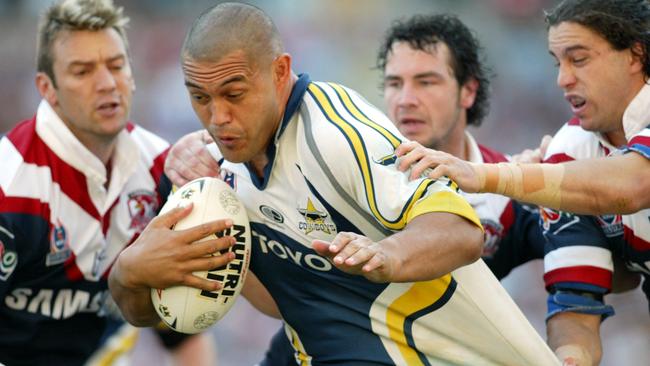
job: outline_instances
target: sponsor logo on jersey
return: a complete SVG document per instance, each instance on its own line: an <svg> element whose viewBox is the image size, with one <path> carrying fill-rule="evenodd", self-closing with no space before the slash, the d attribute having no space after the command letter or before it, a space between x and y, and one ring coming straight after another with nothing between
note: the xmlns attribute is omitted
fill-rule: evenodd
<svg viewBox="0 0 650 366"><path fill-rule="evenodd" d="M395 153L391 153L391 154L385 156L378 159L373 159L374 162L381 165L386 166L387 166L391 165L395 163L397 159L397 157Z"/></svg>
<svg viewBox="0 0 650 366"><path fill-rule="evenodd" d="M143 190L138 190L128 194L128 201L127 203L131 220L130 229L134 229L140 233L155 216L159 206L158 200L154 192Z"/></svg>
<svg viewBox="0 0 650 366"><path fill-rule="evenodd" d="M18 261L18 257L16 251L11 251L6 249L4 243L0 240L0 280L6 281L13 272L16 267Z"/></svg>
<svg viewBox="0 0 650 366"><path fill-rule="evenodd" d="M298 223L298 228L306 234L308 234L314 231L321 231L327 234L335 233L337 230L336 226L332 223L326 221L328 214L325 212L317 210L309 197L307 200L306 208L299 208L298 210L305 220Z"/></svg>
<svg viewBox="0 0 650 366"><path fill-rule="evenodd" d="M621 215L615 215L611 214L607 215L596 216L596 220L600 226L604 233L606 237L614 237L622 235L624 230L623 226L622 217Z"/></svg>
<svg viewBox="0 0 650 366"><path fill-rule="evenodd" d="M499 248L500 241L502 240L504 234L503 231L503 225L493 220L489 219L480 219L481 223L484 228L485 233L484 238L484 245L483 252L482 256L487 257L492 257Z"/></svg>
<svg viewBox="0 0 650 366"><path fill-rule="evenodd" d="M289 246L269 238L262 234L252 230L252 240L253 246L259 246L260 251L264 254L268 254L271 253L280 259L287 260L298 266L312 269L321 272L326 272L331 270L334 266L327 259L307 250L293 249Z"/></svg>
<svg viewBox="0 0 650 366"><path fill-rule="evenodd" d="M103 307L103 303L107 298L107 290L96 292L91 292L75 289L46 289L16 288L5 296L4 303L8 308L19 311L25 311L29 313L36 314L55 319L67 319L79 313L96 313Z"/></svg>
<svg viewBox="0 0 650 366"><path fill-rule="evenodd" d="M273 222L279 224L285 223L284 222L284 217L278 210L266 205L261 205L259 208L260 212L267 218Z"/></svg>
<svg viewBox="0 0 650 366"><path fill-rule="evenodd" d="M69 240L67 232L62 223L57 219L55 224L52 227L50 231L50 253L47 254L46 259L46 266L53 266L63 263L72 256L72 252L69 246Z"/></svg>

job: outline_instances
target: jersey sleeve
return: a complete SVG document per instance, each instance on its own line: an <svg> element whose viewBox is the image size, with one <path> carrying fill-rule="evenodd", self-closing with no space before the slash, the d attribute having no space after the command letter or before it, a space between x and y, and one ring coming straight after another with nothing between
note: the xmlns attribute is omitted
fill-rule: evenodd
<svg viewBox="0 0 650 366"><path fill-rule="evenodd" d="M638 133L633 136L629 139L628 146L625 152L633 151L638 153L645 157L646 159L650 159L650 128L646 127Z"/></svg>
<svg viewBox="0 0 650 366"><path fill-rule="evenodd" d="M312 83L308 90L314 104L310 108L323 114L314 119L314 140L325 164L329 167L340 185L351 197L360 206L385 228L391 230L400 230L415 217L428 212L447 212L461 216L480 226L480 222L470 205L458 194L456 184L447 179L432 180L423 178L409 181L408 174L399 171L396 166L397 157L393 151L404 140L392 123L379 111L354 92L339 85L330 83Z"/></svg>

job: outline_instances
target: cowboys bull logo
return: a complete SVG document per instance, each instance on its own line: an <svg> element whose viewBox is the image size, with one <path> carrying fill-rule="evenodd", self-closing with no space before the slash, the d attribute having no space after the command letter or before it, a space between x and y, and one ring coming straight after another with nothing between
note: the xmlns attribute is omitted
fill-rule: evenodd
<svg viewBox="0 0 650 366"><path fill-rule="evenodd" d="M139 190L128 194L128 207L131 218L131 223L129 228L138 231L142 231L155 215L159 207L159 203L155 194L151 191Z"/></svg>

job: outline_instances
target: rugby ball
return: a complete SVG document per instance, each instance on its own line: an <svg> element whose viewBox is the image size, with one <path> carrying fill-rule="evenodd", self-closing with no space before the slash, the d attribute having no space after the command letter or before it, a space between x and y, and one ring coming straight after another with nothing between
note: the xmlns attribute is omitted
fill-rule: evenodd
<svg viewBox="0 0 650 366"><path fill-rule="evenodd" d="M192 213L175 224L173 230L186 229L208 221L229 218L233 220L233 226L224 232L213 234L197 242L213 239L226 235L233 236L237 243L227 250L235 253L235 259L225 266L208 271L194 272L196 276L220 282L224 285L220 290L211 292L185 286L177 286L164 289L152 289L151 296L155 310L163 321L174 330L190 334L201 332L222 318L230 309L241 291L249 265L251 249L250 225L245 208L231 187L220 179L204 177L192 181L175 191L169 198L161 210L161 214L188 202L194 203ZM218 252L211 255L216 256L223 254Z"/></svg>

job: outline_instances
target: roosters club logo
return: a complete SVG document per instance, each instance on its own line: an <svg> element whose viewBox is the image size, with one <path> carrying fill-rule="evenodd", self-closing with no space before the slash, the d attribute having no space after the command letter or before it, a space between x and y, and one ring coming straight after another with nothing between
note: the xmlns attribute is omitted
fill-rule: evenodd
<svg viewBox="0 0 650 366"><path fill-rule="evenodd" d="M493 220L484 219L480 221L484 229L484 243L483 252L482 256L487 257L492 257L499 247L499 244L502 239L504 234L503 231L504 227L500 223Z"/></svg>
<svg viewBox="0 0 650 366"><path fill-rule="evenodd" d="M560 221L561 217L561 213L555 210L544 207L540 207L540 216L542 223L543 231L546 232L550 229L551 225L556 223Z"/></svg>
<svg viewBox="0 0 650 366"><path fill-rule="evenodd" d="M606 215L596 216L596 220L603 231L606 237L614 237L622 235L624 230L623 228L622 215L611 215Z"/></svg>
<svg viewBox="0 0 650 366"><path fill-rule="evenodd" d="M139 190L128 194L128 208L131 219L130 229L134 229L137 231L142 231L155 215L159 207L159 202L155 194L151 191Z"/></svg>

